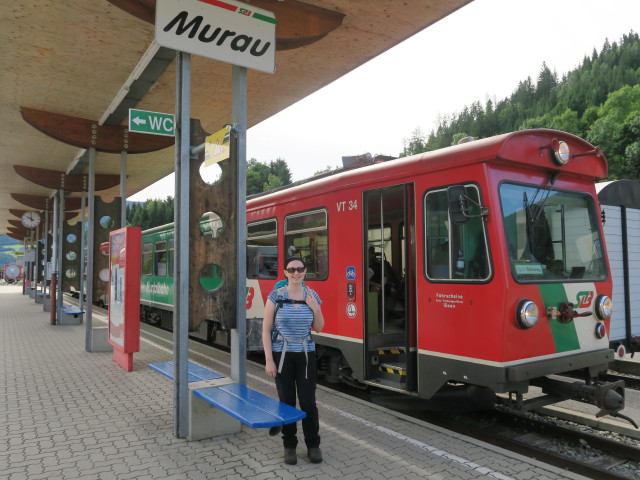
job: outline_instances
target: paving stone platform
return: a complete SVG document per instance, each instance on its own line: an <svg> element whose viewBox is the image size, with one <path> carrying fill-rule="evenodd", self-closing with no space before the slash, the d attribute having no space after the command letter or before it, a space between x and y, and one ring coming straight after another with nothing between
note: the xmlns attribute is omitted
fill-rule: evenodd
<svg viewBox="0 0 640 480"><path fill-rule="evenodd" d="M48 313L17 286L2 285L0 291L0 478L12 480L27 479L128 479L147 480L170 479L341 479L527 479L546 480L582 477L432 426L323 388L317 389L324 463L311 464L301 439L298 448L298 465L284 465L281 438L268 436L266 430L243 427L241 433L193 442L173 437L172 384L146 366L150 363L172 359L169 345L149 335L143 335L140 352L134 355L134 370L128 373L113 361L111 353L89 353L85 351L85 325L50 326ZM248 385L272 397L277 395L272 380L265 376L259 366L248 364ZM214 356L192 350L190 360L228 375L228 362L224 355Z"/></svg>

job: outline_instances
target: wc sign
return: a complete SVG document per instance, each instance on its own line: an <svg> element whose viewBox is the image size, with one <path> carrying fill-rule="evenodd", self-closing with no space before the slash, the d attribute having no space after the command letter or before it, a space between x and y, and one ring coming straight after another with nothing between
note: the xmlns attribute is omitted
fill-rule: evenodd
<svg viewBox="0 0 640 480"><path fill-rule="evenodd" d="M251 3L243 3L232 0L156 0L155 40L158 44L165 47L244 67L271 73L275 72L275 35L276 19L274 13L254 7Z"/></svg>
<svg viewBox="0 0 640 480"><path fill-rule="evenodd" d="M129 109L129 131L133 132L144 133L159 135L174 136L175 134L175 122L173 114L154 112L135 109Z"/></svg>

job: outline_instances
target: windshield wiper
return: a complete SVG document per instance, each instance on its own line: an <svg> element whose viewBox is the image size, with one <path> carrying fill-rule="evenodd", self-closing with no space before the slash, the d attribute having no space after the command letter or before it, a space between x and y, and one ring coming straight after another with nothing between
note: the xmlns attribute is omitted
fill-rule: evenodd
<svg viewBox="0 0 640 480"><path fill-rule="evenodd" d="M539 218L541 214L544 210L545 203L553 189L555 183L560 172L552 172L547 183L550 187L546 192L541 199L541 202L534 215L530 221L533 225ZM536 197L538 192L542 187L540 187L536 192L534 198Z"/></svg>

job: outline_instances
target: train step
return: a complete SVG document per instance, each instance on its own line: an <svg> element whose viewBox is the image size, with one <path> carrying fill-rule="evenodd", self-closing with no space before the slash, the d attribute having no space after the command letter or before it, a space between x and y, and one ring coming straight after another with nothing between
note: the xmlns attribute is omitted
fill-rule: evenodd
<svg viewBox="0 0 640 480"><path fill-rule="evenodd" d="M382 363L378 366L378 370L381 378L391 381L401 383L406 383L407 379L406 370L406 364L388 363Z"/></svg>
<svg viewBox="0 0 640 480"><path fill-rule="evenodd" d="M395 355L406 354L406 348L403 346L393 346L389 347L381 347L377 349L377 353L379 356L386 355Z"/></svg>
<svg viewBox="0 0 640 480"><path fill-rule="evenodd" d="M382 347L378 348L371 352L372 364L375 365L380 365L385 363L390 364L406 364L406 347L399 347L393 346L391 347Z"/></svg>

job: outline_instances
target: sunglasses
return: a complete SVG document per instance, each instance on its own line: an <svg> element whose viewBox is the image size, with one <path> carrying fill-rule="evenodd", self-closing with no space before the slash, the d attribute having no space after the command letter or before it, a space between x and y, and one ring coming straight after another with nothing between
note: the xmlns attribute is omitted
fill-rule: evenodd
<svg viewBox="0 0 640 480"><path fill-rule="evenodd" d="M307 268L303 266L301 267L289 267L285 269L289 274L293 274L294 272L303 273L306 269Z"/></svg>

